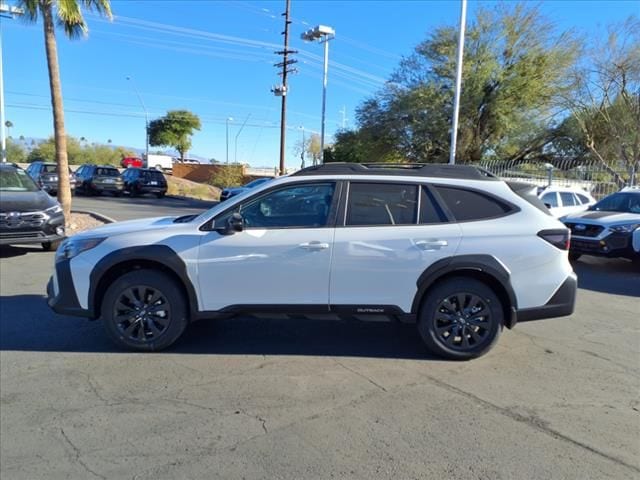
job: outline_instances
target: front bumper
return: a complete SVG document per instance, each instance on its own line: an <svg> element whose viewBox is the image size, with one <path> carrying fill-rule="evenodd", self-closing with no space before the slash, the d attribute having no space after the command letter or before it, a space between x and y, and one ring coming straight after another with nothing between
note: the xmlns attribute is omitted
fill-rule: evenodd
<svg viewBox="0 0 640 480"><path fill-rule="evenodd" d="M91 318L92 316L90 311L81 307L77 298L71 274L70 261L66 259L56 262L54 275L50 279L47 285L47 302L50 308L58 314L76 316Z"/></svg>
<svg viewBox="0 0 640 480"><path fill-rule="evenodd" d="M601 239L595 239L584 237L579 237L573 236L571 240L570 251L572 253L590 255L613 258L625 258L632 259L640 254L634 251L632 244L632 232L628 233L613 233Z"/></svg>
<svg viewBox="0 0 640 480"><path fill-rule="evenodd" d="M22 219L15 223L4 222L0 227L0 245L25 244L52 242L64 239L64 218L61 214L53 217L49 217L44 214L38 214L39 218ZM59 228L63 228L61 234L57 233Z"/></svg>
<svg viewBox="0 0 640 480"><path fill-rule="evenodd" d="M517 322L559 317L571 315L575 311L575 306L577 290L577 275L572 272L558 289L549 301L544 305L540 307L521 309L516 311Z"/></svg>

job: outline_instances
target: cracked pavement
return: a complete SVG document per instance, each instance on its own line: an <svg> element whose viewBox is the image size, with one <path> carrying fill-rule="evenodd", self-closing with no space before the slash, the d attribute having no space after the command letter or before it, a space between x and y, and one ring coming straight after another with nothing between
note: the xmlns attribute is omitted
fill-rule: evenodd
<svg viewBox="0 0 640 480"><path fill-rule="evenodd" d="M375 479L417 478L492 479L538 478L573 479L640 478L640 274L626 262L588 259L576 263L581 288L576 312L572 317L521 324L503 334L496 348L487 356L473 362L451 363L428 357L412 325L311 320L242 319L195 323L175 348L163 353L135 354L119 351L108 342L99 323L53 315L42 297L54 255L27 248L0 250L0 477L4 479L299 479L332 478Z"/></svg>

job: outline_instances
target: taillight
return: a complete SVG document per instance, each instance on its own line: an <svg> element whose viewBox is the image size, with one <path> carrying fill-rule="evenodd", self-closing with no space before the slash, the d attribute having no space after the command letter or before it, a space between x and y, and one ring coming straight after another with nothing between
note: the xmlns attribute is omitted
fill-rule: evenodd
<svg viewBox="0 0 640 480"><path fill-rule="evenodd" d="M570 230L566 229L553 229L549 230L543 230L538 232L538 236L556 247L562 250L569 250L570 246Z"/></svg>

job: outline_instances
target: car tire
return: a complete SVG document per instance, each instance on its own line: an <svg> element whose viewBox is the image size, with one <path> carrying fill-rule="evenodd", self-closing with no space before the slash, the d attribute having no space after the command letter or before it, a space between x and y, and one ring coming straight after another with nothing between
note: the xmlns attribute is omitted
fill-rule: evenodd
<svg viewBox="0 0 640 480"><path fill-rule="evenodd" d="M42 249L45 251L56 251L61 242L60 240L56 241L52 241L54 242L49 241L41 243Z"/></svg>
<svg viewBox="0 0 640 480"><path fill-rule="evenodd" d="M161 199L165 197L165 193L157 193L156 195L158 199Z"/></svg>
<svg viewBox="0 0 640 480"><path fill-rule="evenodd" d="M569 255L569 260L573 261L577 261L582 255L583 254L570 252Z"/></svg>
<svg viewBox="0 0 640 480"><path fill-rule="evenodd" d="M107 335L119 346L138 351L157 351L169 347L181 336L188 324L188 310L186 300L180 287L175 280L166 274L157 270L143 269L129 272L121 276L110 285L103 298L101 309L101 318Z"/></svg>
<svg viewBox="0 0 640 480"><path fill-rule="evenodd" d="M120 197L122 196L122 192L115 192L113 193L114 197Z"/></svg>
<svg viewBox="0 0 640 480"><path fill-rule="evenodd" d="M418 318L418 331L430 352L441 357L454 360L469 360L484 355L497 343L504 324L504 312L502 303L493 290L483 282L467 277L453 277L442 282L427 293L422 302Z"/></svg>

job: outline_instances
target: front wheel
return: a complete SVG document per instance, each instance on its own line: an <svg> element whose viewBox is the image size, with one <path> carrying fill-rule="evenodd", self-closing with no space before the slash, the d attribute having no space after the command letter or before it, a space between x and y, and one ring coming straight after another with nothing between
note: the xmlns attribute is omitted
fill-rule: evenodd
<svg viewBox="0 0 640 480"><path fill-rule="evenodd" d="M428 349L436 355L453 360L467 360L479 357L488 352L497 342L503 327L504 319L503 306L494 291L483 282L471 278L461 277L454 277L443 282L430 291L423 301L418 320L418 330Z"/></svg>
<svg viewBox="0 0 640 480"><path fill-rule="evenodd" d="M188 323L188 311L186 301L180 287L174 279L157 270L142 269L129 272L117 279L107 290L103 299L101 313L103 324L107 334L118 345L132 350L147 351L161 350L173 344L183 333Z"/></svg>
<svg viewBox="0 0 640 480"><path fill-rule="evenodd" d="M42 249L45 251L53 251L57 250L58 246L60 245L61 241L57 240L59 241L52 241L54 242L49 241L41 243Z"/></svg>

